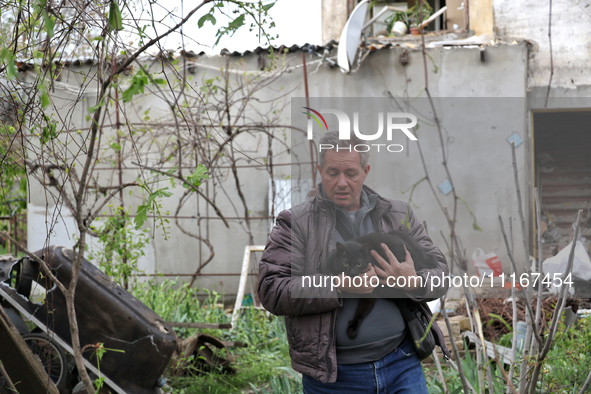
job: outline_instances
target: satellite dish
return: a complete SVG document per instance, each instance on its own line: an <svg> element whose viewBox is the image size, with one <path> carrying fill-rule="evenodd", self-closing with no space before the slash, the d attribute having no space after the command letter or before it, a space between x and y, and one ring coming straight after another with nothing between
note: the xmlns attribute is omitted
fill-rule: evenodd
<svg viewBox="0 0 591 394"><path fill-rule="evenodd" d="M337 55L337 61L342 70L347 72L351 72L351 65L355 58L357 52L367 13L369 6L369 0L363 0L354 9L346 23L340 37Z"/></svg>

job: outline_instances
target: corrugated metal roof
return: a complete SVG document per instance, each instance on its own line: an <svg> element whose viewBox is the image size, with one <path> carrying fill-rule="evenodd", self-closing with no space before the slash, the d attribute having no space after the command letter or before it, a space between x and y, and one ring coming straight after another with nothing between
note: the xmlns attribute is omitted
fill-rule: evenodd
<svg viewBox="0 0 591 394"><path fill-rule="evenodd" d="M185 56L190 59L194 59L204 56L225 56L240 57L247 56L251 54L276 53L294 53L299 51L322 54L325 50L330 51L338 47L338 41L332 40L324 45L316 45L308 43L301 45L296 44L289 46L284 45L276 46L258 47L252 50L241 51L230 51L225 48L220 51L219 55L210 55L203 51L197 53L191 50L181 50L178 56ZM370 37L361 45L373 51L396 47L402 47L410 49L417 49L421 44L420 36L412 36L408 35L403 37ZM442 31L440 32L431 32L424 35L425 43L434 43L440 41L446 41L445 45L454 46L453 41L458 40L457 46L466 45L462 43L462 39L468 38L468 33L464 32L454 32ZM71 60L55 61L54 64L66 67L87 65L88 66L96 64L98 60L91 58L80 58ZM171 60L175 58L175 51L165 50L156 55L145 55L149 59L169 59ZM26 71L34 68L34 63L26 61L17 61L17 66L20 71ZM123 59L118 60L120 63Z"/></svg>
<svg viewBox="0 0 591 394"><path fill-rule="evenodd" d="M332 40L324 45L316 45L307 43L302 45L295 44L290 46L283 45L277 46L258 47L253 50L247 50L242 52L236 51L232 51L232 52L225 48L221 50L219 55L224 56L245 56L251 54L271 53L271 51L274 53L293 53L299 51L308 52L310 49L317 52L325 50L325 49L330 50L338 46L338 41ZM207 55L205 52L196 53L192 51L181 51L181 54L186 54L187 57L195 57Z"/></svg>
<svg viewBox="0 0 591 394"><path fill-rule="evenodd" d="M225 48L220 51L219 55L212 55L208 54L204 51L197 53L191 50L186 51L182 49L179 53L180 56L185 56L188 58L197 58L203 56L230 56L239 57L246 56L250 54L275 53L293 53L299 51L310 52L322 52L325 50L331 50L339 45L336 40L332 40L324 45L316 45L307 43L302 45L295 44L290 46L283 45L277 46L258 47L253 50L247 50L242 52L236 51L232 52ZM58 61L54 61L54 64L66 67L87 65L88 66L99 63L95 58L79 58L77 59ZM35 63L24 59L16 61L19 72L34 69ZM175 51L163 51L156 55L147 55L146 58L153 59L174 59L175 55ZM118 60L120 63L123 59Z"/></svg>

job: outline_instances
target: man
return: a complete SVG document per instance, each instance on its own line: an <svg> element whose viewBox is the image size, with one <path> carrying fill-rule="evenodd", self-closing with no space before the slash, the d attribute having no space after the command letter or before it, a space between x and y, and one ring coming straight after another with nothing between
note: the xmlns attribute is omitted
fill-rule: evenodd
<svg viewBox="0 0 591 394"><path fill-rule="evenodd" d="M375 289L370 278L377 275L382 285L389 276L410 278L417 275L424 279L423 287L415 286L416 281L409 280L406 289L392 289L392 296L407 297L416 302L440 298L447 291L446 287L431 288L427 278L449 273L443 254L432 243L425 230L406 203L383 198L363 184L370 169L368 162L369 154L356 152L352 148L359 140L340 141L337 132L327 132L319 143L339 148L320 152L318 170L322 181L316 188L316 195L305 202L279 214L260 262L258 291L260 300L266 309L275 315L284 315L291 359L293 368L303 374L304 393L428 393L420 363L406 329L406 325L395 302L385 299L377 299L373 309L364 319L356 339L350 339L346 334L346 328L356 309L358 298L345 297L372 293ZM427 253L437 257L437 268L416 271L411 256L407 253L405 262L398 262L392 253L385 247L389 262L372 252L380 267L369 266L365 281L341 281L336 289L328 286L310 286L310 277L321 280L328 256L335 248L336 242L344 242L345 232L355 237L376 232L386 233L393 230L408 231Z"/></svg>

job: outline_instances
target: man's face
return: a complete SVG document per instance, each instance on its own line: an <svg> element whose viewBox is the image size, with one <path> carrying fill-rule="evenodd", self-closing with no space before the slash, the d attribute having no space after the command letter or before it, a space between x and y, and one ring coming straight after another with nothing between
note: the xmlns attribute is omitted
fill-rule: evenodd
<svg viewBox="0 0 591 394"><path fill-rule="evenodd" d="M364 168L361 167L360 160L361 158L360 153L356 152L328 150L325 155L325 159L324 168L317 167L320 173L322 185L328 199L333 201L339 207L347 211L355 211L360 209L360 196L363 184L370 169L369 164Z"/></svg>

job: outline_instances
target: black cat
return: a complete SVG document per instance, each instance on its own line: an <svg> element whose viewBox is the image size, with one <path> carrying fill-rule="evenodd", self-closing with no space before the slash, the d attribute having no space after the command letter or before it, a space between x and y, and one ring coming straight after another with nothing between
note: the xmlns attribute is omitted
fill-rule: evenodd
<svg viewBox="0 0 591 394"><path fill-rule="evenodd" d="M405 245L412 258L417 271L423 268L434 268L437 264L435 257L427 254L417 242L406 233L399 231L394 231L389 233L372 233L343 243L337 242L336 249L329 258L328 267L331 274L338 275L342 273L350 277L354 277L366 271L370 263L381 268L371 254L372 249L378 252L388 262L388 258L381 244L385 243L400 263L406 260ZM347 333L348 337L352 339L356 338L363 319L367 316L374 306L377 287L373 294L373 298L360 298L353 319L348 322Z"/></svg>

